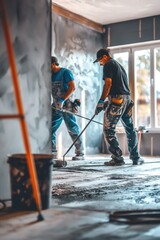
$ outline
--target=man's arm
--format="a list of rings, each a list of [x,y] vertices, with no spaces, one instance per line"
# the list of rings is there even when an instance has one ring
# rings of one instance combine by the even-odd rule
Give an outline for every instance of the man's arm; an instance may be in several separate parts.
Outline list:
[[[75,86],[74,81],[70,81],[69,83],[68,81],[68,89],[64,96],[63,97],[64,100],[67,100],[75,90]]]
[[[70,81],[69,83],[68,81],[68,89],[66,93],[65,93],[63,97],[59,98],[58,102],[56,104],[56,108],[61,109],[63,108],[63,105],[64,103],[70,96],[75,90],[75,86],[74,81]]]
[[[103,88],[102,94],[100,99],[104,100],[108,97],[112,84],[112,79],[110,78],[105,78],[105,82]]]
[[[112,84],[112,79],[110,78],[105,78],[105,82],[103,88],[102,94],[100,99],[96,107],[95,113],[96,115],[104,109],[104,102],[107,97],[108,97]]]

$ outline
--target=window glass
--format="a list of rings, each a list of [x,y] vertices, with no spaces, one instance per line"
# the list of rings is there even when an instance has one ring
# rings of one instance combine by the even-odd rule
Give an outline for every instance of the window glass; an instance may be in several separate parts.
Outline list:
[[[134,63],[135,79],[135,102],[137,107],[137,111],[136,115],[137,119],[136,120],[138,128],[140,126],[150,127],[151,123],[150,108],[150,82],[150,50],[148,49],[144,49],[146,50],[141,50],[135,51],[134,57],[135,61]]]
[[[121,64],[124,68],[127,74],[128,77],[128,75],[129,70],[127,69],[129,69],[128,64],[129,66],[128,62],[129,54],[128,52],[120,52],[122,53],[117,53],[113,54],[113,58]]]
[[[160,127],[160,48],[155,48],[157,49],[154,49],[155,69],[154,67],[155,71],[155,74],[154,72],[155,78],[155,89],[156,105],[156,112],[155,116],[156,120],[156,127]]]

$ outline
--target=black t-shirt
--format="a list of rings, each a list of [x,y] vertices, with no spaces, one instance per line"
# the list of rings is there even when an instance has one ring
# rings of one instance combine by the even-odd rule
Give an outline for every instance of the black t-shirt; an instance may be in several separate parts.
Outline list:
[[[126,73],[123,67],[115,60],[111,58],[104,66],[103,71],[103,78],[105,81],[105,78],[111,78],[112,80],[112,84],[109,95],[130,95],[130,91],[129,87],[128,78]]]

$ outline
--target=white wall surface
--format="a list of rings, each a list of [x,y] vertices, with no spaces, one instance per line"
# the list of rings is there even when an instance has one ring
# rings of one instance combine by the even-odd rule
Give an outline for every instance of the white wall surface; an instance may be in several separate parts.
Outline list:
[[[94,114],[96,105],[100,97],[103,82],[102,79],[102,68],[97,64],[92,64],[96,57],[96,51],[102,48],[103,42],[103,38],[102,34],[98,33],[87,28],[81,25],[66,19],[52,12],[52,55],[55,55],[58,59],[61,66],[67,68],[71,70],[74,76],[76,86],[76,90],[74,94],[74,98],[79,98],[81,101],[81,106],[79,109],[79,114],[86,117],[91,118]],[[91,123],[86,130],[82,135],[85,144],[85,148],[86,154],[91,154],[100,152],[102,135],[102,126],[94,123]],[[66,130],[66,126],[63,124],[58,131],[57,138],[59,150],[59,156],[62,156],[68,149],[71,146],[72,142],[70,137]],[[81,118],[77,117],[78,124],[82,130],[88,122],[88,121]],[[103,122],[103,114],[100,114],[94,119]],[[67,156],[74,156],[74,146],[70,151]]]

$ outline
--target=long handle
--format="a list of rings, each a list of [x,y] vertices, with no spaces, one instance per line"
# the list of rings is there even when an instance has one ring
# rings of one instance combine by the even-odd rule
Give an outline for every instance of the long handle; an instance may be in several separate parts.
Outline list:
[[[65,162],[65,157],[66,155],[70,150],[75,143],[80,137],[86,129],[88,126],[92,121],[96,114],[94,114],[83,130],[81,132],[76,138],[72,144],[63,156],[63,162]]]
[[[86,120],[89,120],[90,122],[90,118],[85,117],[81,115],[70,111],[65,109],[57,109],[57,108],[52,106],[53,109],[58,111],[71,114],[77,116]],[[92,122],[99,124],[103,126],[103,123],[102,123],[98,121],[92,120]]]
[[[43,218],[41,214],[41,202],[39,188],[37,181],[37,178],[35,166],[31,152],[30,143],[29,145],[29,140],[26,123],[25,121],[24,112],[23,108],[22,101],[18,79],[14,54],[9,26],[9,23],[6,11],[4,0],[0,0],[0,4],[1,14],[0,14],[5,40],[11,71],[12,78],[14,89],[16,101],[18,112],[19,115],[24,116],[20,118],[20,122],[22,133],[24,145],[26,151],[28,168],[29,170],[31,180],[33,189],[33,193],[35,201],[37,206],[37,210],[39,211],[39,215],[38,220],[43,220]]]

